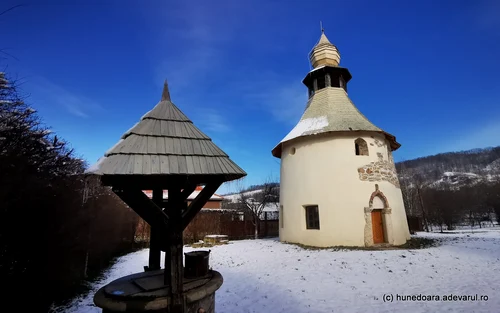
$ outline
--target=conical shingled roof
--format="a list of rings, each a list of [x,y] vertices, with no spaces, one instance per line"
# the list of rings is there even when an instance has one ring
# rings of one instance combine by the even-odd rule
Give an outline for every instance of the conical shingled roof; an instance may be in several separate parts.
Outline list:
[[[189,176],[198,175],[218,175],[223,176],[225,180],[231,180],[243,177],[247,174],[229,158],[227,154],[214,144],[210,138],[197,128],[187,116],[171,102],[167,83],[166,81],[161,101],[150,111],[143,116],[140,121],[124,134],[119,142],[109,150],[105,154],[97,163],[87,170],[87,172],[102,175],[185,175]]]
[[[283,143],[300,137],[332,132],[372,131],[382,133],[388,138],[393,150],[399,148],[400,144],[396,142],[395,137],[376,126],[363,115],[352,102],[343,88],[337,88],[329,87],[317,91],[309,100],[307,104],[306,109],[297,125],[288,133],[272,151],[273,156],[277,157],[281,157],[281,147]]]

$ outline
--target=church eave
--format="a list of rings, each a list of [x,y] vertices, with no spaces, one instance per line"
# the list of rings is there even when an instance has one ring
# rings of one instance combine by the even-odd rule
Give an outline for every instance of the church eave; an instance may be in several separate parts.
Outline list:
[[[322,65],[308,72],[302,82],[305,86],[309,86],[311,83],[310,81],[319,74],[324,73],[331,73],[340,72],[346,83],[350,81],[352,78],[352,76],[347,68],[336,66],[326,65]]]
[[[282,148],[283,144],[292,142],[300,138],[302,139],[308,137],[312,137],[318,135],[338,133],[366,132],[377,133],[383,134],[388,141],[392,152],[400,148],[401,144],[396,141],[396,137],[384,131],[362,130],[353,130],[351,131],[327,131],[323,132],[319,131],[319,132],[309,134],[305,134],[292,138],[288,140],[283,140],[277,145],[272,149],[272,155],[277,158],[281,158],[282,152]]]

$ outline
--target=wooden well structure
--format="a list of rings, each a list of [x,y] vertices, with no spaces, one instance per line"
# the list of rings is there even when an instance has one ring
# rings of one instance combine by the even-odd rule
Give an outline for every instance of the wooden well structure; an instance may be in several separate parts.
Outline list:
[[[229,158],[210,138],[197,128],[187,116],[171,101],[166,80],[160,102],[121,137],[120,141],[107,152],[88,172],[100,175],[103,185],[111,186],[113,191],[130,207],[151,226],[149,261],[144,272],[124,277],[101,288],[94,297],[94,302],[106,312],[197,312],[200,306],[207,312],[213,312],[214,293],[222,283],[222,276],[214,271],[196,280],[184,278],[183,255],[183,231],[204,205],[223,183],[243,177],[247,174]],[[186,199],[198,186],[205,186],[196,198],[188,205]],[[153,190],[152,200],[146,196],[142,190]],[[165,252],[164,269],[161,268],[161,251]],[[168,191],[168,200],[163,198],[164,191]]]

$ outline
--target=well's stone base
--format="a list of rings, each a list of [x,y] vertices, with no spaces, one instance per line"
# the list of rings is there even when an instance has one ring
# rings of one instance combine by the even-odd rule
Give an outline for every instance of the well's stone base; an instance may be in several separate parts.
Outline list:
[[[166,312],[167,306],[169,301],[168,294],[168,288],[163,285],[163,270],[135,274],[123,277],[114,281],[98,290],[94,297],[94,303],[103,310],[103,313],[126,312]],[[223,282],[221,274],[215,271],[210,271],[207,275],[194,279],[184,279],[183,295],[185,299],[185,313],[197,313],[199,308],[203,308],[206,313],[214,313],[215,309],[215,292],[219,289]]]
[[[214,313],[215,311],[215,293],[213,293],[201,299],[200,300],[189,303],[186,304],[186,313],[198,313],[198,308],[202,308],[204,309],[206,313]]]

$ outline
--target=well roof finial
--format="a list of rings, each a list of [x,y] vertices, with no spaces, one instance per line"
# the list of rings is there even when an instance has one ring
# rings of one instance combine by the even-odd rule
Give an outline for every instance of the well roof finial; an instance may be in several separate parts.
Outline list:
[[[164,86],[162,94],[161,101],[171,101],[168,85],[167,78],[164,83]]]

